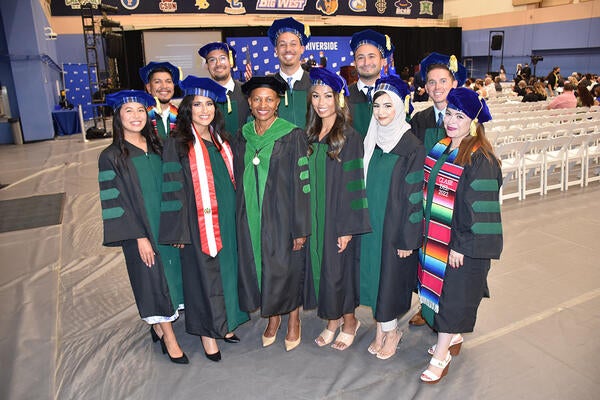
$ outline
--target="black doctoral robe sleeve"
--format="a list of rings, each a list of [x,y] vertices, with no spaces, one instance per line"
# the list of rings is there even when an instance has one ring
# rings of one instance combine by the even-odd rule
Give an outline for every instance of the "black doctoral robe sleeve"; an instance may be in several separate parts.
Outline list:
[[[309,236],[311,230],[310,217],[310,197],[309,195],[310,189],[308,159],[307,155],[308,147],[307,137],[302,129],[296,128],[289,134],[294,136],[295,146],[295,153],[292,157],[294,179],[297,179],[296,184],[291,185],[291,210],[290,214],[291,220],[291,229],[293,239]]]
[[[123,241],[147,237],[150,238],[147,228],[149,224],[144,224],[145,218],[144,210],[138,209],[144,206],[143,201],[136,201],[136,199],[143,199],[136,172],[133,165],[127,160],[117,161],[119,153],[115,145],[111,145],[100,154],[98,163],[99,173],[98,177],[100,190],[100,198],[102,210],[102,216],[104,231],[103,246],[121,246]]]
[[[472,258],[493,259],[498,259],[502,250],[503,242],[499,196],[499,188],[502,183],[502,176],[499,164],[494,160],[490,161],[478,150],[472,157],[472,164],[465,167],[459,183],[452,223],[452,230],[450,248],[455,251]]]
[[[163,176],[159,243],[164,244],[190,244],[191,242],[187,211],[186,202],[183,167],[181,157],[178,150],[178,144],[174,138],[169,137],[164,141],[163,156]]]

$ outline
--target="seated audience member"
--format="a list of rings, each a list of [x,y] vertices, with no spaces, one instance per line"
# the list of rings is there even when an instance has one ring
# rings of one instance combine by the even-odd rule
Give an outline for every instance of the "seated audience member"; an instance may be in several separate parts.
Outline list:
[[[600,84],[597,84],[593,85],[590,91],[595,100],[600,101]]]
[[[494,81],[491,77],[487,76],[484,81],[484,88],[488,98],[492,97],[496,97],[496,94],[497,90],[495,86]],[[501,87],[500,90],[501,92]]]
[[[527,82],[524,80],[519,80],[514,90],[518,96],[524,96],[525,94],[525,87],[527,86]]]
[[[580,83],[577,87],[577,107],[589,107],[600,104],[594,98],[584,83]]]
[[[563,90],[563,93],[557,96],[552,100],[548,106],[548,109],[560,109],[573,108],[577,106],[577,99],[574,93],[574,86],[569,82],[565,82]]]
[[[547,93],[545,89],[545,87],[543,83],[539,81],[536,81],[533,85],[534,91],[537,95],[538,99],[537,101],[545,101],[547,98]]]
[[[503,89],[502,90],[501,80],[500,76],[498,76],[494,78],[494,86],[497,93],[501,93]]]
[[[529,85],[525,87],[525,94],[522,99],[522,102],[535,102],[539,101],[537,95],[534,91],[534,90],[533,86]]]

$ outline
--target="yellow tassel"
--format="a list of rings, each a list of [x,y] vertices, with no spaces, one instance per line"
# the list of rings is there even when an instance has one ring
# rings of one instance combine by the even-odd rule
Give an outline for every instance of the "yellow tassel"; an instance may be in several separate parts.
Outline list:
[[[229,52],[228,50],[229,57],[229,61],[231,66],[233,67],[234,65],[233,53],[230,48]]]
[[[453,55],[450,57],[449,64],[449,69],[452,73],[456,73],[458,70],[458,63],[457,59],[455,55]]]
[[[409,115],[410,105],[410,94],[407,94],[405,97],[404,102],[405,110],[405,114],[408,115]]]
[[[386,48],[389,52],[391,49],[391,41],[390,37],[386,34],[385,36],[386,40]]]
[[[284,103],[287,108],[288,104],[288,100],[287,91],[285,91],[284,97],[285,95]]]
[[[308,24],[304,24],[304,35],[308,37],[309,39],[311,35],[310,31],[310,28]]]
[[[339,104],[340,108],[343,108],[345,104],[344,88],[343,90],[343,87],[340,91],[339,96]]]
[[[477,136],[477,127],[478,119],[476,118],[472,120],[470,127],[470,135],[474,137]]]
[[[229,115],[232,111],[232,108],[230,99],[229,95],[226,95],[227,103],[227,111]]]
[[[161,107],[160,109],[160,104],[159,100],[157,96],[154,96],[155,103],[156,109],[157,107],[160,111]]]

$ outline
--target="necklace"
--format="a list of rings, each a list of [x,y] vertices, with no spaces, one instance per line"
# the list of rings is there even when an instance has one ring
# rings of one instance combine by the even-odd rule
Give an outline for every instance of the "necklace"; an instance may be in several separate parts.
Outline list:
[[[259,135],[256,125],[256,120],[255,120],[253,125],[255,133],[260,136],[262,136],[273,124],[277,119],[277,117],[276,116],[267,127],[266,129],[262,130],[262,131]]]
[[[260,164],[260,160],[258,156],[258,155],[262,148],[261,149],[257,149],[254,156],[252,160],[253,165],[257,166]],[[263,130],[262,133],[263,134],[270,128],[277,119],[277,117],[273,119],[273,120],[266,129]],[[257,135],[261,136],[263,136],[258,134],[258,132],[256,128],[256,120],[253,125],[254,130]]]

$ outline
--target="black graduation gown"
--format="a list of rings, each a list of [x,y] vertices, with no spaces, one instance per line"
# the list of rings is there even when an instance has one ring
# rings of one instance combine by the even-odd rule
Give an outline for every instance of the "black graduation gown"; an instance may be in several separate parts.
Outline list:
[[[248,320],[248,316],[239,310],[237,298],[237,253],[235,223],[235,198],[232,185],[224,164],[216,165],[220,157],[210,157],[211,161],[219,210],[219,224],[223,246],[222,250],[214,258],[202,252],[194,188],[188,153],[179,154],[176,141],[172,138],[166,138],[163,154],[164,168],[163,201],[162,205],[160,241],[167,244],[186,243],[181,253],[184,295],[186,303],[186,331],[191,334],[219,338],[232,331],[240,324]],[[212,143],[205,142],[211,155],[215,150]]]
[[[310,232],[310,199],[308,193],[303,191],[304,184],[300,179],[300,174],[307,171],[307,165],[300,166],[298,161],[307,154],[307,139],[303,130],[296,128],[274,142],[264,193],[261,217],[261,233],[262,277],[257,277],[256,268],[250,234],[243,186],[244,158],[246,147],[246,139],[240,134],[234,140],[234,159],[237,188],[237,216],[239,267],[239,288],[240,306],[242,310],[252,312],[261,306],[261,313],[263,317],[288,313],[301,305],[304,275],[306,247],[298,251],[292,251],[293,239],[308,236]],[[259,290],[257,279],[261,279],[261,286]]]
[[[379,279],[375,281],[369,274],[365,274],[365,267],[370,258],[370,249],[363,245],[361,249],[361,304],[373,306],[372,299],[363,299],[363,293],[373,293],[373,285],[377,291],[376,306],[374,310],[374,316],[377,321],[384,322],[395,319],[408,311],[411,304],[412,293],[417,283],[418,249],[422,244],[422,206],[423,165],[426,154],[422,145],[409,129],[402,137],[397,145],[390,153],[398,156],[392,171],[382,227],[375,226],[374,218],[370,220],[374,231],[383,229],[382,236],[380,266],[372,265],[369,269],[380,267]],[[397,255],[397,249],[414,251],[409,257],[401,258]],[[379,213],[383,210],[370,209],[370,213]],[[368,186],[372,176],[369,168]],[[363,239],[366,244],[366,234]]]
[[[368,130],[372,114],[372,105],[368,101],[367,96],[361,91],[359,91],[356,83],[349,86],[349,91],[350,95],[347,99],[352,119],[354,129],[364,138]]]
[[[116,145],[112,144],[102,151],[98,160],[100,195],[104,233],[103,246],[122,246],[130,281],[138,310],[141,318],[158,317],[171,317],[176,313],[171,301],[167,280],[164,273],[163,262],[155,236],[152,232],[151,222],[146,210],[146,204],[137,170],[132,158],[141,158],[141,164],[149,166],[152,161],[150,157],[161,157],[153,153],[146,154],[140,149],[126,142],[129,155],[123,164],[119,157],[120,151]],[[156,254],[155,259],[155,264],[149,268],[143,262],[139,254],[137,242],[137,238],[148,238]],[[161,163],[155,162],[160,167]]]
[[[340,161],[334,160],[327,156],[328,147],[325,137],[321,142],[313,144],[313,153],[310,157],[311,209],[313,216],[312,233],[308,241],[307,272],[304,309],[314,308],[317,295],[315,289],[318,284],[318,315],[322,318],[331,320],[340,318],[343,314],[352,313],[359,303],[359,284],[360,234],[370,231],[362,158],[364,152],[362,138],[353,128],[349,127],[344,131],[346,141],[339,155]],[[344,252],[338,254],[337,240],[339,236],[353,235]]]
[[[242,93],[240,81],[234,80],[234,90],[229,95],[232,110],[231,114],[227,112],[227,102],[223,103],[217,103],[223,114],[225,121],[225,130],[232,136],[237,134],[239,129],[247,122],[250,115],[247,97]]]
[[[445,129],[442,127],[437,127],[437,120],[435,114],[434,107],[432,106],[414,114],[410,121],[412,131],[419,140],[424,144],[426,153],[427,155],[429,152],[438,141],[446,137]]]
[[[499,259],[503,245],[499,199],[499,188],[502,183],[502,176],[500,167],[496,161],[489,162],[480,150],[472,155],[472,164],[465,166],[457,188],[451,227],[451,237],[449,248],[464,255],[464,264],[458,268],[446,267],[443,287],[439,302],[439,311],[434,317],[433,330],[446,333],[464,333],[473,331],[476,320],[478,307],[483,297],[489,297],[487,282],[487,276],[490,266],[490,259]],[[495,228],[486,232],[478,228],[485,223]]]
[[[288,90],[287,92],[288,106],[285,105],[285,98],[281,98],[278,110],[278,116],[288,121],[301,128],[304,128],[306,124],[307,102],[308,92],[312,86],[311,80],[308,72],[304,71],[301,80],[294,82],[293,90]]]

